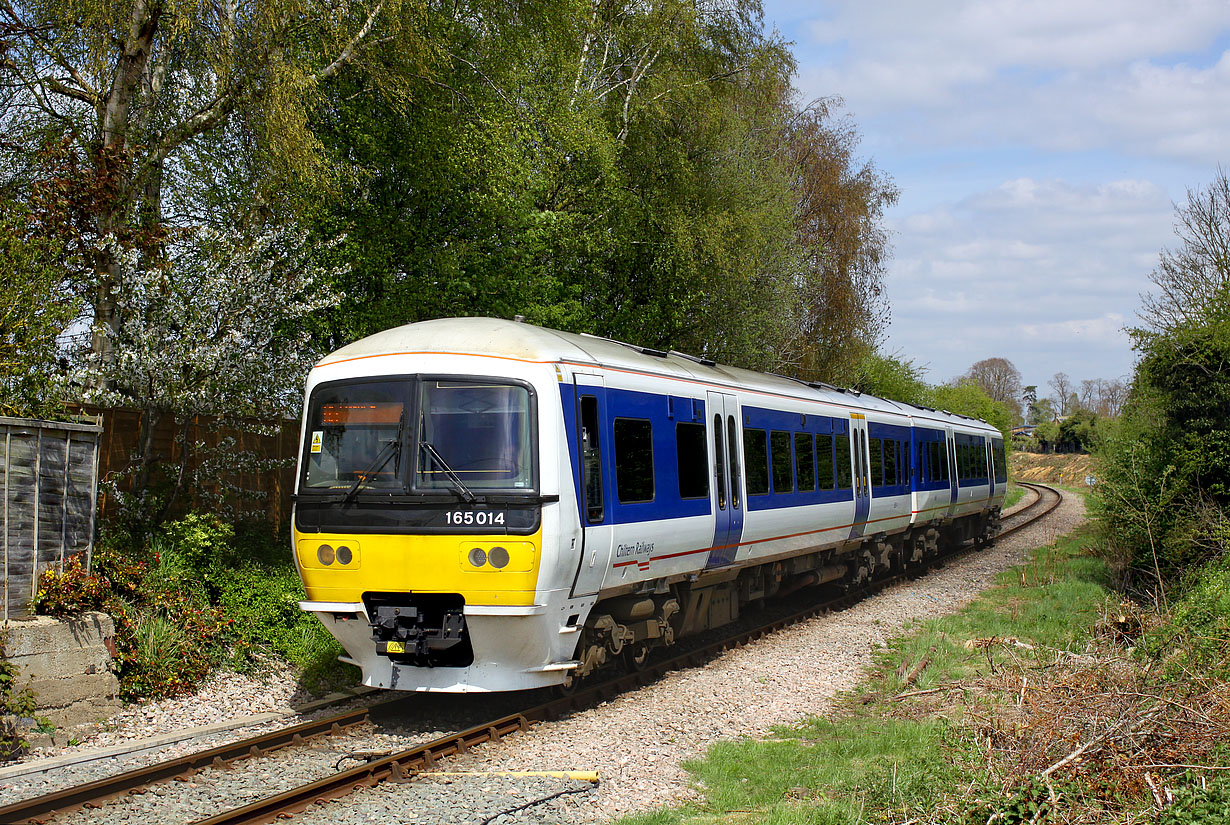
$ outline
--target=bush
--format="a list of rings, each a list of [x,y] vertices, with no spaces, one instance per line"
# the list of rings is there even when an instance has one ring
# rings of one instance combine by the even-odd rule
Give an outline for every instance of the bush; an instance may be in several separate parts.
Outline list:
[[[1203,786],[1194,784],[1175,791],[1174,800],[1159,816],[1158,825],[1230,825],[1230,779],[1220,775]]]
[[[193,514],[166,525],[137,552],[144,560],[139,562],[111,548],[97,552],[93,572],[85,571],[79,556],[67,564],[63,572],[46,571],[33,604],[36,612],[52,615],[72,615],[95,609],[112,615],[117,624],[117,668],[125,700],[167,696],[190,691],[216,666],[223,663],[241,669],[255,667],[270,654],[283,658],[301,670],[308,688],[354,682],[353,673],[336,661],[343,649],[314,616],[298,609],[298,602],[306,597],[289,553],[289,541],[282,541],[265,525],[242,525],[237,529],[208,514]]]
[[[1230,678],[1230,558],[1222,558],[1203,567],[1186,582],[1186,591],[1170,611],[1163,624],[1151,631],[1142,642],[1142,650],[1149,655],[1167,662],[1169,668],[1179,677],[1193,670],[1220,679]]]

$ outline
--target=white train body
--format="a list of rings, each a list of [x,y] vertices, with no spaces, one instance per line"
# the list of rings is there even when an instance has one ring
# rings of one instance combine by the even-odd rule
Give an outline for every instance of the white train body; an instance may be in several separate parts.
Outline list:
[[[328,356],[316,366],[308,382],[294,521],[295,554],[308,596],[302,607],[317,614],[341,642],[369,686],[420,691],[504,691],[558,685],[591,672],[618,654],[638,663],[649,649],[737,618],[740,606],[822,581],[850,584],[918,561],[943,543],[992,538],[1004,496],[1003,442],[998,430],[983,422],[849,392],[513,322],[469,317],[408,325],[363,339]]]

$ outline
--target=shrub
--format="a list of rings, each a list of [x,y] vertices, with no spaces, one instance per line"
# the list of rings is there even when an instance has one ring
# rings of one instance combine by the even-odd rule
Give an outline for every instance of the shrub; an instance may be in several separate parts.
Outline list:
[[[37,613],[72,616],[91,609],[110,613],[117,623],[116,665],[121,684],[121,696],[127,700],[172,695],[190,690],[215,666],[224,662],[242,669],[264,660],[262,654],[278,655],[300,669],[307,687],[354,682],[353,674],[335,660],[343,650],[314,616],[298,609],[298,602],[306,597],[289,553],[289,544],[264,525],[249,524],[232,527],[211,514],[194,514],[167,524],[138,551],[144,561],[136,561],[106,544],[96,555],[92,573],[85,570],[79,557],[67,564],[63,572],[49,571],[43,575],[33,605]]]
[[[19,671],[17,667],[7,660],[0,657],[0,761],[16,757],[27,750],[28,745],[18,724],[19,718],[32,716],[36,708],[35,697],[28,687],[18,688]],[[0,631],[0,649],[4,646],[6,639]]]
[[[1230,825],[1230,779],[1220,775],[1202,786],[1193,784],[1175,791],[1173,803],[1163,810],[1158,820],[1158,825]]]

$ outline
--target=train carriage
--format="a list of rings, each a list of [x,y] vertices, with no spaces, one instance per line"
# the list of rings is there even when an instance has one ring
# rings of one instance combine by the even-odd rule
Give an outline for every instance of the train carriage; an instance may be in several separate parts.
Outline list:
[[[945,543],[992,538],[1003,498],[1003,438],[986,423],[834,388],[717,365],[711,361],[501,320],[470,318],[415,323],[363,339],[321,360],[308,381],[294,517],[295,556],[308,596],[301,606],[321,617],[372,686],[423,691],[496,691],[566,684],[619,657],[635,667],[655,647],[735,619],[746,604],[823,582],[849,586],[919,560]]]

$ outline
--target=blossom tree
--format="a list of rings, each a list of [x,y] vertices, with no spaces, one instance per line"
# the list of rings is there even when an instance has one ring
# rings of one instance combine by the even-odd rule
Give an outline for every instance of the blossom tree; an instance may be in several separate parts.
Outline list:
[[[105,239],[122,275],[112,296],[116,309],[114,324],[102,326],[112,345],[103,351],[82,341],[76,378],[86,390],[86,400],[108,406],[125,406],[141,410],[141,423],[130,491],[119,495],[131,517],[148,524],[160,521],[182,493],[189,478],[187,432],[194,419],[203,415],[231,426],[254,429],[253,420],[273,421],[296,413],[306,372],[317,357],[302,322],[309,314],[335,305],[339,297],[327,285],[336,272],[319,263],[327,249],[307,243],[305,233],[295,229],[268,230],[254,235],[200,229],[180,232],[166,246],[166,258],[157,266],[143,265],[139,251],[122,249],[114,239]],[[153,438],[156,426],[169,416],[179,425],[180,460],[155,494],[156,472],[170,457],[157,454]]]

